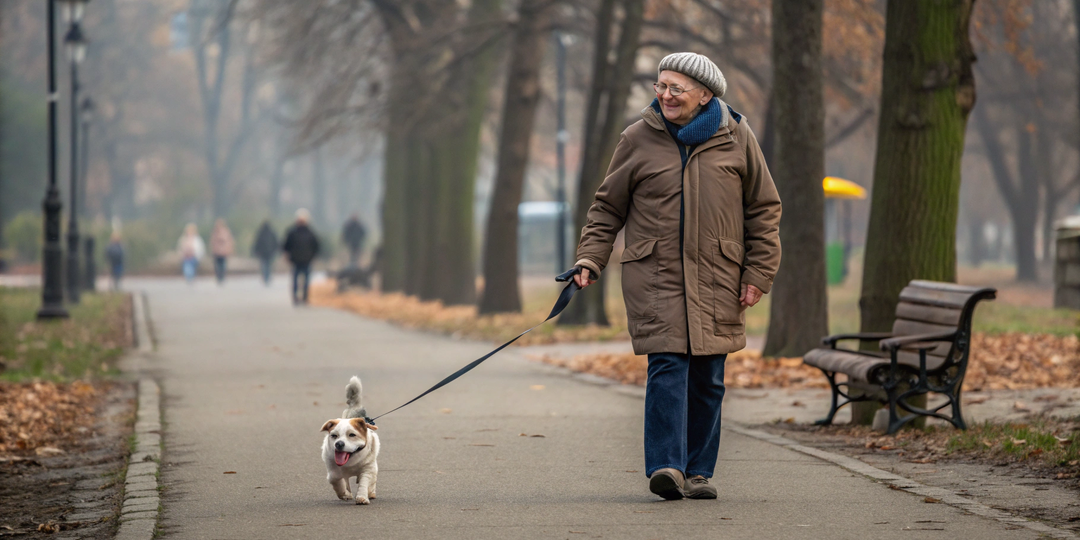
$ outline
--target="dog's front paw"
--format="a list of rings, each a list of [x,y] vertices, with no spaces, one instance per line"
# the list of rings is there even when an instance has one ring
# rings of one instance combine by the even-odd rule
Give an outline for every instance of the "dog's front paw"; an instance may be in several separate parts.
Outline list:
[[[360,496],[355,497],[355,503],[358,505],[366,505],[370,504],[370,500],[368,498]]]
[[[342,500],[346,500],[346,501],[353,498],[352,492],[347,490],[342,494],[338,497]]]

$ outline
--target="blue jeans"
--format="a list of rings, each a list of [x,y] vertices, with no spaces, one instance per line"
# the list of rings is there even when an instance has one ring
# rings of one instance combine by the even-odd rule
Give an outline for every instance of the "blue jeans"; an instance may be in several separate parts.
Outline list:
[[[188,282],[192,282],[196,276],[196,273],[198,264],[198,260],[194,258],[185,258],[182,263],[182,269],[184,277]]]
[[[269,285],[271,280],[272,264],[273,266],[273,259],[266,258],[262,258],[260,261],[260,269],[262,277],[264,284]]]
[[[725,393],[724,378],[724,367],[727,355],[694,356],[677,353],[656,353],[648,355],[648,376],[646,388],[644,438],[646,475],[650,476],[661,468],[673,468],[683,472],[688,477],[700,475],[711,479],[717,459],[721,427],[721,405]]]
[[[294,304],[302,302],[307,304],[308,296],[308,292],[310,277],[310,263],[305,264],[295,264],[293,268],[293,279],[292,296]],[[302,275],[303,277],[302,296],[298,296],[299,282]]]

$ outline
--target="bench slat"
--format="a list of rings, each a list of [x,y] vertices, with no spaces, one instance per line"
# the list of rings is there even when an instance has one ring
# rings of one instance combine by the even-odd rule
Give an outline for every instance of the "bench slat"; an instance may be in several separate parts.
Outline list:
[[[962,309],[973,295],[967,292],[943,290],[926,288],[909,285],[902,290],[899,297],[900,302],[907,302],[931,305],[956,309]]]
[[[896,315],[897,318],[956,327],[959,323],[960,317],[962,310],[949,308],[904,302],[900,302],[897,306]]]
[[[947,332],[956,330],[956,325],[942,325],[904,319],[898,319],[894,322],[893,329],[893,334],[897,336],[905,336],[934,333]],[[928,354],[939,356],[947,355],[952,345],[948,342],[943,342],[935,348],[929,351]]]

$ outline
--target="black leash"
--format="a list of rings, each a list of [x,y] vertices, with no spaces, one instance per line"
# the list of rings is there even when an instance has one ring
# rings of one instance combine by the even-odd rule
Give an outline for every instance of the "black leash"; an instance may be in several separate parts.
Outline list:
[[[566,307],[579,287],[572,277],[582,272],[580,267],[576,267],[556,277],[557,282],[568,282],[556,302],[547,318],[543,321],[529,329],[485,355],[475,360],[442,380],[421,394],[396,408],[382,414],[372,419],[365,419],[368,423],[374,425],[375,420],[403,408],[457,379],[523,336],[561,313]]]

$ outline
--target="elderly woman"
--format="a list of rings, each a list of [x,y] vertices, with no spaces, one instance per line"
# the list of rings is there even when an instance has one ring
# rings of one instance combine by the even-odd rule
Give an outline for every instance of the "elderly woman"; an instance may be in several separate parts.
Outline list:
[[[769,291],[780,262],[779,225],[782,205],[756,139],[745,118],[721,100],[727,84],[718,67],[703,55],[687,52],[668,55],[659,63],[655,100],[641,112],[643,118],[623,131],[607,173],[589,210],[577,252],[578,286],[594,284],[607,264],[617,232],[625,230],[625,247],[620,260],[624,300],[635,354],[648,354],[644,436],[646,471],[652,492],[665,499],[715,499],[718,491],[709,484],[717,461],[726,354],[745,348],[744,311]]]

